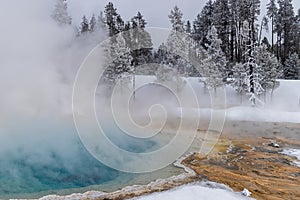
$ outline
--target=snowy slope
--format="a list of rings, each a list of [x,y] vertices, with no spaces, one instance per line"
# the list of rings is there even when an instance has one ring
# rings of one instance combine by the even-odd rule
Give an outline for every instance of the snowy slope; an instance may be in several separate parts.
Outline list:
[[[224,185],[211,182],[200,182],[202,183],[191,184],[179,187],[172,190],[167,191],[159,193],[156,193],[149,195],[133,199],[134,200],[156,200],[160,199],[167,200],[195,200],[203,199],[226,200],[235,200],[252,199],[244,196],[243,197],[241,193],[236,193],[234,192],[229,188]]]

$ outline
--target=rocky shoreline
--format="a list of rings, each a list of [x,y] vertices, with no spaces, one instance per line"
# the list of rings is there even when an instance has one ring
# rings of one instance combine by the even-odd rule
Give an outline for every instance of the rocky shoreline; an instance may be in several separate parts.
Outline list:
[[[171,177],[167,179],[157,180],[147,185],[141,185],[129,186],[117,191],[110,193],[105,193],[97,191],[91,191],[81,194],[74,194],[65,196],[49,195],[40,199],[47,200],[53,199],[60,200],[72,199],[115,200],[128,199],[144,195],[167,190],[186,184],[203,180],[207,180],[227,185],[235,191],[241,192],[245,187],[252,193],[251,197],[258,199],[300,199],[300,192],[299,188],[300,182],[300,168],[294,165],[295,158],[280,153],[283,149],[291,147],[300,149],[300,141],[290,140],[279,138],[259,138],[251,139],[247,138],[233,139],[224,138],[219,140],[213,151],[207,156],[202,156],[197,153],[192,153],[177,161],[175,165],[185,169],[186,173]]]

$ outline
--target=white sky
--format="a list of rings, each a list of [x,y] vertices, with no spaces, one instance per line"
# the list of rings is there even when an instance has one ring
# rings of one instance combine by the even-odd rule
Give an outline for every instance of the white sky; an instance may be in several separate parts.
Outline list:
[[[74,23],[79,24],[83,15],[86,14],[89,18],[93,13],[98,14],[100,10],[104,10],[105,5],[110,1],[114,3],[115,6],[118,10],[122,17],[125,21],[129,20],[139,11],[143,14],[148,23],[148,27],[154,27],[169,28],[170,26],[168,15],[171,9],[176,5],[182,10],[184,15],[184,19],[193,21],[200,12],[202,8],[208,0],[143,0],[68,0],[69,4],[69,11],[73,17]],[[300,0],[293,0],[295,9],[295,13],[300,7]],[[265,12],[265,5],[270,0],[262,0],[262,12]]]

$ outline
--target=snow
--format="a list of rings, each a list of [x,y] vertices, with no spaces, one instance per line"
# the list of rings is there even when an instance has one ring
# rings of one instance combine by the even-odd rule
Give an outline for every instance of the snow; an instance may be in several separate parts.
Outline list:
[[[284,149],[281,153],[289,156],[296,157],[298,161],[294,161],[294,163],[296,166],[300,167],[300,149]]]
[[[159,199],[168,200],[195,200],[203,199],[226,200],[233,200],[252,199],[247,196],[242,196],[242,193],[237,193],[232,191],[231,189],[224,185],[212,182],[200,182],[198,183],[190,184],[186,185],[167,191],[159,193],[156,193],[136,198],[132,199],[133,200],[155,200]]]
[[[300,112],[296,112],[278,111],[265,108],[249,107],[241,106],[239,107],[235,107],[227,109],[227,119],[231,120],[248,121],[252,121],[271,122],[283,122],[300,123]]]
[[[242,191],[242,195],[247,196],[245,197],[250,197],[252,193],[247,189],[246,188]]]
[[[190,168],[185,166],[185,165],[182,164],[182,161],[194,154],[194,152],[192,152],[188,154],[187,155],[180,158],[174,163],[174,166],[176,166],[184,169],[186,173],[187,172],[188,174],[195,175],[196,175],[195,171]]]
[[[271,101],[269,92],[267,95],[266,102],[262,105],[252,106],[247,97],[243,97],[243,101],[241,104],[241,98],[231,86],[226,86],[223,91],[226,93],[226,103],[225,107],[226,115],[226,120],[241,121],[275,122],[281,122],[300,123],[300,93],[298,89],[300,86],[300,81],[294,81],[280,80],[280,86],[274,92],[273,100]],[[204,89],[203,84],[199,80],[199,78],[193,77],[185,79],[191,85],[196,94],[198,100],[199,108],[193,107],[184,107],[173,110],[175,114],[184,110],[191,113],[190,118],[200,111],[201,118],[209,119],[212,112],[211,105],[212,100],[211,95],[208,91]],[[153,82],[157,79],[153,76],[137,76],[137,87]],[[218,111],[223,112],[224,106],[220,100],[220,103],[216,103],[215,108],[219,108]],[[160,99],[168,99],[168,103],[172,103],[168,94],[160,94]],[[146,98],[141,100],[143,102],[148,101],[149,95],[141,96],[137,98]],[[217,92],[217,97],[223,90],[219,88]],[[264,97],[262,95],[259,100],[264,101]],[[185,96],[185,91],[183,90],[181,95]]]

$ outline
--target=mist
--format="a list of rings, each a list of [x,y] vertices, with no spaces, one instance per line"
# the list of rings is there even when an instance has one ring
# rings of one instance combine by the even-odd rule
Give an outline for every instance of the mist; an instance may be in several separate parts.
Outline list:
[[[0,91],[1,95],[0,108],[0,198],[20,197],[19,194],[59,189],[81,187],[96,184],[109,180],[117,175],[117,172],[102,165],[88,153],[80,142],[72,120],[72,89],[77,70],[88,53],[105,35],[99,32],[98,39],[92,38],[76,38],[76,29],[72,26],[59,26],[50,16],[56,2],[49,0],[41,1],[37,0],[19,1],[14,0],[1,3],[0,14],[2,29],[0,40]]]

